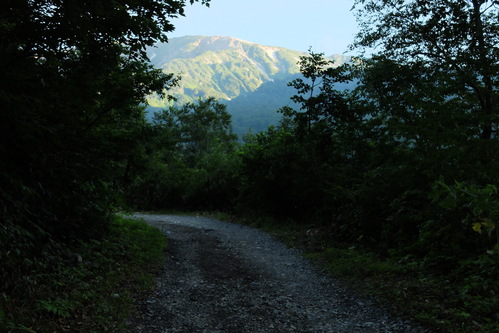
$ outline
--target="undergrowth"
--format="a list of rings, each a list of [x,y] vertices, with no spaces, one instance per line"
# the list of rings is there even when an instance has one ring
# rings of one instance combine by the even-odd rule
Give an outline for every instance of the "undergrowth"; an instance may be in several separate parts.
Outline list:
[[[242,218],[219,213],[217,217],[253,226],[264,230],[277,237],[290,246],[301,249],[306,257],[316,263],[327,273],[362,295],[377,300],[397,314],[411,319],[431,332],[474,333],[499,333],[499,271],[485,279],[479,268],[488,260],[493,260],[489,255],[472,262],[463,262],[458,270],[445,274],[428,266],[423,259],[410,256],[380,255],[366,248],[332,242],[330,236],[323,228],[312,225],[302,225],[290,222],[277,222],[269,218]]]
[[[48,249],[42,249],[38,256],[19,263],[19,270],[12,267],[9,281],[3,281],[0,297],[0,332],[7,332],[121,332],[125,328],[126,319],[132,311],[134,296],[151,288],[154,280],[155,274],[164,262],[164,249],[167,241],[160,231],[140,221],[117,217],[109,232],[100,238],[74,244],[70,248],[59,246],[52,246]]]

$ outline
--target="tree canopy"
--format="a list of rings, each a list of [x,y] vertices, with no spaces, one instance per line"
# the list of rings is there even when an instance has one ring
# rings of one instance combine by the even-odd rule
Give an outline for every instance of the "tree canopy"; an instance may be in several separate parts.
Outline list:
[[[39,235],[62,238],[96,232],[103,227],[117,199],[117,184],[123,175],[130,150],[135,143],[132,133],[143,123],[143,111],[139,104],[145,102],[146,93],[159,92],[176,83],[176,78],[151,67],[144,49],[158,41],[167,41],[166,34],[174,29],[170,19],[184,14],[184,5],[197,1],[122,0],[101,2],[64,0],[21,1],[7,0],[0,5],[0,95],[2,106],[0,125],[0,151],[2,158],[0,165],[0,200],[2,227],[0,237],[4,253],[11,253],[15,242],[22,243],[27,235],[40,241]],[[210,0],[201,0],[202,4],[208,5]]]
[[[228,207],[235,198],[238,169],[237,157],[235,153],[237,136],[232,131],[231,117],[226,110],[226,106],[211,98],[179,106],[173,106],[155,114],[152,124],[146,127],[146,134],[143,141],[144,154],[142,159],[133,165],[134,177],[128,187],[126,196],[129,204],[142,209],[188,208],[193,209],[220,209]]]
[[[422,75],[432,76],[439,80],[445,80],[445,84],[448,89],[445,99],[467,99],[474,112],[479,112],[480,136],[485,139],[490,139],[497,131],[499,101],[497,88],[499,77],[499,51],[497,47],[499,43],[499,3],[494,0],[440,0],[430,1],[408,0],[356,0],[355,5],[361,29],[357,36],[354,47],[374,50],[375,54],[394,60],[401,64],[418,64],[419,70],[423,70]]]

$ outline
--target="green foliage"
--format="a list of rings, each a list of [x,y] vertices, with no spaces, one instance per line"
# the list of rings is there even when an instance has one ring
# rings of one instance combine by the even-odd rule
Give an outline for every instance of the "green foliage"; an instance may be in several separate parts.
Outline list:
[[[424,64],[432,74],[446,76],[444,86],[452,91],[448,99],[458,100],[460,105],[467,105],[468,110],[479,113],[476,121],[482,138],[490,139],[496,126],[498,102],[497,95],[497,77],[499,62],[499,53],[497,46],[499,42],[498,25],[498,10],[496,1],[468,0],[441,0],[432,2],[384,0],[357,0],[356,5],[358,18],[361,23],[361,30],[357,36],[355,46],[368,48],[378,46],[379,53],[402,64]]]
[[[238,167],[238,160],[235,153],[237,137],[232,133],[230,116],[226,111],[225,105],[217,102],[212,98],[204,100],[199,99],[197,103],[189,103],[181,107],[173,106],[156,115],[153,124],[149,126],[142,164],[137,163],[134,168],[135,176],[134,180],[126,190],[128,202],[143,209],[192,208],[203,208],[226,207],[234,199]]]
[[[437,274],[426,266],[424,262],[411,254],[400,256],[396,254],[382,255],[366,248],[334,240],[334,230],[323,224],[305,224],[290,220],[283,222],[261,214],[237,216],[237,218],[229,217],[231,221],[246,224],[263,229],[292,247],[300,249],[304,256],[312,260],[328,273],[359,294],[382,301],[384,306],[390,306],[393,312],[420,325],[430,332],[476,332],[487,333],[497,331],[497,301],[493,284],[489,282],[485,283],[481,277],[485,270],[490,274],[496,274],[488,267],[480,270],[481,265],[471,263],[455,276]]]
[[[438,201],[442,207],[451,210],[455,210],[459,206],[469,211],[464,222],[475,231],[481,234],[484,233],[490,237],[495,236],[496,245],[499,245],[499,240],[497,228],[499,216],[499,196],[497,186],[489,184],[483,187],[480,187],[474,184],[471,185],[457,182],[454,186],[449,186],[439,180],[434,186],[431,196],[434,201]]]
[[[482,50],[489,64],[496,64],[497,48],[497,22],[491,19],[497,12],[494,6],[481,5],[480,17],[459,23],[471,26],[464,33],[473,37],[456,40],[456,46],[447,37],[425,30],[435,24],[457,29],[451,21],[470,17],[478,12],[469,3],[439,19],[437,13],[453,1],[444,1],[426,6],[418,2],[358,1],[361,19],[371,17],[358,37],[357,46],[373,46],[377,41],[389,45],[370,60],[361,59],[351,64],[335,68],[319,53],[301,59],[303,79],[296,79],[291,84],[299,93],[291,99],[301,105],[301,111],[288,111],[293,125],[288,133],[294,140],[282,141],[270,130],[256,141],[257,148],[275,154],[262,170],[285,160],[279,152],[291,150],[301,156],[291,158],[297,170],[292,173],[287,165],[285,173],[292,179],[283,182],[263,175],[256,176],[280,187],[281,183],[290,184],[280,191],[291,198],[299,197],[308,211],[321,212],[326,222],[333,225],[340,239],[361,239],[385,252],[394,246],[424,256],[430,252],[441,261],[451,260],[452,252],[462,258],[483,251],[459,224],[458,212],[447,212],[427,198],[433,183],[439,177],[482,183],[495,183],[498,161],[494,153],[498,141],[487,134],[487,129],[496,126],[494,122],[483,123],[487,101],[483,96],[496,96],[493,75],[487,68],[477,66],[473,57]],[[339,91],[336,86],[349,81],[358,83],[358,87],[349,92]],[[449,54],[438,54],[434,43],[449,44]],[[459,57],[465,45],[470,49],[477,46],[475,55]],[[425,19],[412,23],[414,16],[423,15],[419,10],[425,6]],[[487,37],[484,45],[470,44],[470,40],[483,38]],[[311,195],[295,185],[301,181],[312,191]],[[477,75],[464,81],[461,69]],[[486,35],[480,35],[478,22],[485,27]],[[255,188],[252,196],[259,197],[262,191]],[[290,200],[283,207],[295,207]],[[425,42],[416,45],[416,37]],[[297,215],[291,208],[290,215]]]
[[[298,92],[292,99],[301,106],[300,111],[284,109],[286,116],[279,125],[247,138],[246,145],[242,147],[243,174],[242,193],[243,205],[305,224],[319,223],[333,240],[367,247],[384,257],[410,257],[423,271],[451,278],[458,292],[469,296],[450,296],[474,304],[465,310],[453,309],[453,313],[468,318],[483,312],[485,320],[496,320],[497,302],[491,300],[497,293],[497,231],[498,137],[490,134],[497,129],[497,71],[490,71],[498,64],[498,41],[497,7],[487,1],[440,1],[430,4],[414,1],[373,1],[357,1],[365,22],[356,45],[369,47],[382,42],[381,52],[370,59],[357,59],[353,63],[336,68],[319,53],[301,59],[303,77],[290,83]],[[338,85],[354,81],[358,86],[349,91],[337,90]],[[457,39],[450,39],[447,30],[439,31],[443,27],[460,34]],[[369,272],[390,269],[383,266],[369,267]],[[441,18],[436,14],[453,7]],[[455,187],[444,185],[457,180]],[[435,45],[442,45],[440,52]]]
[[[271,126],[267,132],[249,135],[245,139],[245,144],[241,149],[239,153],[243,163],[241,189],[241,196],[239,200],[241,207],[248,207],[281,216],[291,215],[299,211],[302,207],[301,198],[294,195],[305,182],[305,175],[300,174],[300,167],[304,157],[302,150],[297,150],[298,146],[287,123],[282,121],[278,127]],[[308,201],[310,192],[305,192],[302,198]]]
[[[96,238],[111,231],[113,213],[120,202],[121,191],[129,176],[129,165],[141,151],[137,137],[141,134],[144,123],[144,109],[138,106],[146,101],[146,95],[155,92],[160,93],[177,82],[176,78],[150,66],[144,49],[159,41],[166,41],[166,34],[174,29],[169,20],[183,14],[184,4],[197,1],[143,1],[121,0],[108,2],[78,1],[7,1],[0,3],[0,99],[2,106],[0,113],[0,254],[0,291],[2,306],[1,318],[9,317],[1,329],[9,325],[11,312],[2,309],[30,309],[35,316],[30,319],[33,324],[41,312],[65,316],[72,311],[73,302],[66,303],[66,298],[43,293],[43,279],[51,277],[50,265],[66,274],[79,274],[69,268],[66,272],[58,262],[66,248],[78,241]],[[16,324],[16,330],[29,331],[30,324]],[[67,275],[68,282],[74,277]],[[201,0],[204,5],[210,0]]]
[[[469,230],[468,237],[475,241],[474,247],[470,251],[479,251],[476,256],[460,262],[459,268],[454,275],[459,278],[465,276],[462,288],[463,297],[470,298],[480,296],[484,298],[496,295],[499,291],[499,233],[497,224],[499,213],[499,200],[497,187],[493,185],[479,186],[475,184],[469,184],[456,182],[454,186],[450,186],[441,181],[435,183],[431,197],[448,211],[458,212],[462,219],[462,227]],[[475,308],[480,308],[487,312],[493,311],[499,307],[498,301],[484,304],[475,304]],[[472,302],[480,301],[476,299]]]
[[[66,318],[70,316],[70,310],[74,307],[67,300],[57,299],[55,300],[39,300],[38,303],[39,305],[38,310],[46,311],[49,315],[54,315],[57,317],[61,317]]]
[[[146,94],[159,92],[177,82],[171,74],[165,74],[149,65],[144,49],[158,41],[166,41],[165,33],[174,29],[169,20],[183,14],[184,1],[122,1],[96,4],[87,1],[56,3],[49,1],[25,2],[15,1],[3,2],[0,9],[3,14],[0,29],[0,65],[3,69],[0,78],[0,96],[2,103],[2,120],[0,124],[0,152],[2,156],[0,167],[0,208],[3,227],[0,232],[0,238],[4,253],[9,253],[16,242],[15,234],[35,235],[36,241],[45,242],[51,237],[72,239],[105,229],[117,200],[117,185],[124,173],[128,151],[123,148],[134,144],[129,135],[143,120],[143,110],[137,106],[144,102]]]
[[[117,218],[114,226],[118,232],[122,234],[128,245],[127,249],[131,255],[131,259],[128,264],[135,269],[141,269],[146,273],[151,273],[161,268],[165,258],[164,250],[167,244],[167,240],[162,232],[160,232],[157,228],[150,226],[144,222],[125,218]],[[136,277],[145,284],[138,286],[142,288],[152,289],[153,275],[149,274],[142,276],[140,274]],[[134,273],[140,273],[138,270]]]
[[[163,266],[166,241],[164,235],[158,230],[142,222],[118,217],[111,226],[111,232],[100,238],[74,244],[70,247],[40,249],[43,255],[35,259],[26,261],[22,264],[29,274],[20,273],[9,287],[4,289],[0,301],[0,328],[6,332],[56,332],[69,331],[88,332],[123,331],[127,319],[133,306],[132,300],[136,292],[148,290],[153,286],[154,274]],[[3,284],[10,282],[4,279]]]

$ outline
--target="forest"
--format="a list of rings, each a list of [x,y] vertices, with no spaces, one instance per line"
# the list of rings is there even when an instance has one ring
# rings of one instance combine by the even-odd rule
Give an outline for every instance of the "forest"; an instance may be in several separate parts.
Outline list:
[[[361,26],[351,50],[360,56],[337,68],[321,54],[312,52],[300,60],[301,76],[288,84],[296,90],[292,100],[298,108],[282,107],[280,123],[258,133],[248,133],[241,143],[232,130],[231,119],[223,104],[212,97],[158,111],[152,121],[145,121],[145,96],[176,85],[179,79],[149,65],[145,49],[158,41],[167,41],[167,33],[174,29],[170,19],[182,15],[184,6],[198,1],[121,0],[100,2],[86,1],[30,1],[6,0],[0,6],[0,95],[2,106],[0,125],[0,262],[0,319],[8,321],[14,291],[29,285],[28,279],[17,287],[15,281],[34,272],[70,244],[98,239],[113,229],[118,211],[150,210],[223,211],[238,216],[266,216],[276,223],[318,229],[328,242],[365,249],[381,257],[406,262],[424,272],[442,276],[456,287],[455,293],[465,309],[460,314],[464,321],[491,333],[499,331],[499,135],[499,2],[495,0],[356,0],[354,10]],[[352,89],[335,89],[350,82]]]

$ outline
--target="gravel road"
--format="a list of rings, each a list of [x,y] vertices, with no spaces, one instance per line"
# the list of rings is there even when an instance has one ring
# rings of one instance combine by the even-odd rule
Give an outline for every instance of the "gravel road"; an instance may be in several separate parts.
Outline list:
[[[369,300],[358,298],[335,281],[322,274],[296,251],[285,246],[264,232],[248,227],[201,217],[135,214],[135,218],[141,218],[163,231],[169,239],[167,263],[157,281],[156,289],[139,304],[139,312],[129,320],[130,333],[203,332],[207,333],[224,332],[333,332],[337,333],[370,332],[392,332],[419,333],[424,331],[399,318],[393,316]]]

